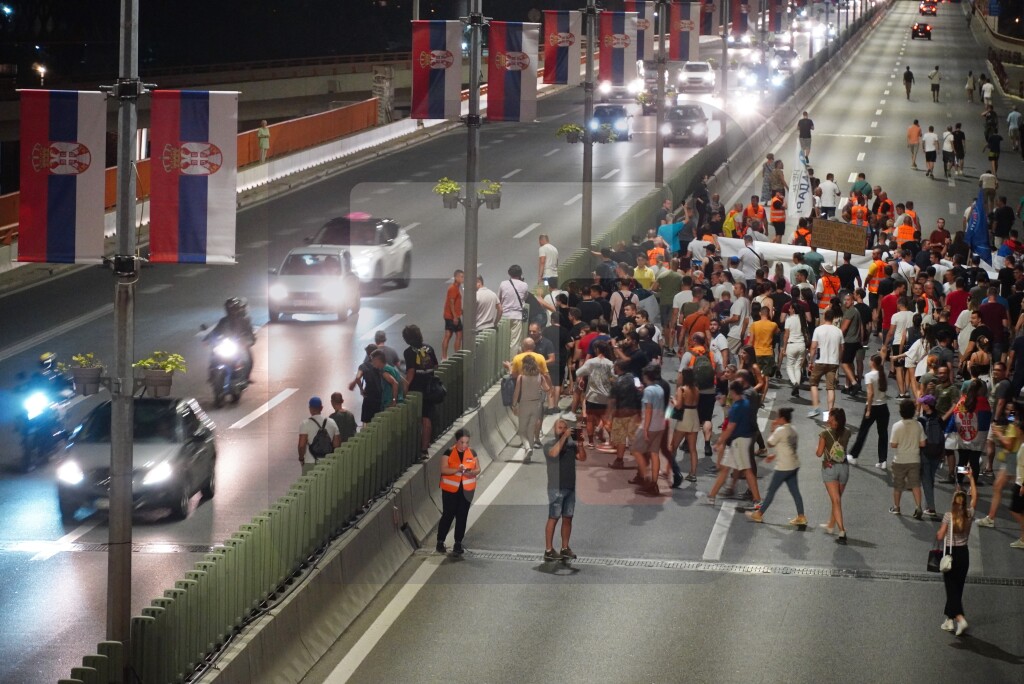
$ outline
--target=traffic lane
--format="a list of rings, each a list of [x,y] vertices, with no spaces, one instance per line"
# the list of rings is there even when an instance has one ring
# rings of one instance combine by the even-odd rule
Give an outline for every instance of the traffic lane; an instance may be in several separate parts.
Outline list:
[[[1024,647],[1021,616],[1011,600],[1015,588],[969,585],[964,597],[972,630],[960,640],[938,629],[945,596],[940,582],[770,576],[577,565],[571,568],[536,562],[497,562],[469,557],[462,561],[446,561],[405,609],[348,681],[363,682],[444,679],[455,682],[505,681],[511,671],[522,681],[543,681],[556,667],[562,680],[586,682],[676,681],[682,669],[692,681],[745,682],[753,680],[805,682],[835,681],[837,672],[858,671],[866,680],[943,681],[951,671],[971,671],[1000,682],[1015,679]],[[335,647],[304,683],[320,684],[345,652]],[[359,634],[383,606],[375,603],[356,624]],[[459,643],[457,657],[446,657],[442,644]],[[837,628],[837,615],[845,625],[874,625],[873,629]],[[902,657],[877,657],[881,653],[892,654],[895,639]],[[417,556],[409,566],[433,561]],[[881,615],[891,616],[886,624],[878,623]],[[627,656],[622,643],[631,644]]]

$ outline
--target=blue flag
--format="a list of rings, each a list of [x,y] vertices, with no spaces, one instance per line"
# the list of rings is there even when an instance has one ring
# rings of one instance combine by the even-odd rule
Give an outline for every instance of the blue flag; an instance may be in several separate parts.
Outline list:
[[[985,212],[984,191],[979,188],[978,195],[968,218],[965,240],[973,252],[980,257],[984,263],[993,264],[988,232],[988,219]]]

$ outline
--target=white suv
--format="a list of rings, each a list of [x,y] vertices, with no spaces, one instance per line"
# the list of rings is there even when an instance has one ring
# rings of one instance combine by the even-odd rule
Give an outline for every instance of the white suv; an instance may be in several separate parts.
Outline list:
[[[684,63],[678,77],[680,91],[702,91],[713,92],[716,87],[716,74],[708,61],[689,61]]]
[[[353,213],[329,221],[321,227],[315,236],[306,240],[312,245],[336,245],[345,247],[351,256],[352,268],[361,282],[380,290],[384,282],[391,280],[399,287],[408,287],[411,275],[411,259],[412,243],[406,231],[395,220],[388,218],[377,218],[361,213]]]

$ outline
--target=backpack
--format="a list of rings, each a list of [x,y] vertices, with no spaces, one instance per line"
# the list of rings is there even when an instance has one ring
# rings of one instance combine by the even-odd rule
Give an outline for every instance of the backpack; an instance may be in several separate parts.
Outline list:
[[[631,409],[635,410],[641,408],[641,402],[642,392],[636,388],[634,376],[630,373],[625,373],[616,379],[612,387],[612,395],[616,401],[616,407],[619,409]]]
[[[846,454],[845,449],[833,433],[829,430],[827,433],[831,439],[832,443],[827,449],[826,453],[830,461],[834,463],[843,463],[846,459]]]
[[[500,392],[503,406],[507,407],[511,407],[513,403],[516,384],[516,379],[509,375],[502,378],[500,385]]]
[[[715,369],[708,353],[698,354],[691,350],[691,357],[689,366],[693,369],[698,389],[703,390],[712,389],[715,385]]]
[[[431,348],[424,346],[415,350],[415,358],[417,370],[422,371],[433,371],[437,366],[435,358],[431,353]]]
[[[436,405],[444,402],[447,395],[447,389],[441,379],[434,374],[432,374],[428,381],[427,385],[424,392],[424,398],[428,403]]]
[[[922,451],[925,456],[931,459],[939,459],[944,455],[945,447],[945,435],[943,422],[934,412],[930,415],[919,418],[922,425],[925,436],[925,446]]]
[[[333,441],[326,429],[327,419],[324,420],[323,424],[318,424],[314,418],[310,418],[314,423],[318,425],[318,429],[309,445],[309,451],[316,461],[330,454],[333,450]]]

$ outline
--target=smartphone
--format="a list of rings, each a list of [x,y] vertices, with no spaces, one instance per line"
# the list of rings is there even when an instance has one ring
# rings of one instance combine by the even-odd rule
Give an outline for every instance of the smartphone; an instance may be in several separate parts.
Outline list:
[[[965,466],[959,466],[956,468],[956,472],[961,475],[966,474],[969,472],[969,467]]]

